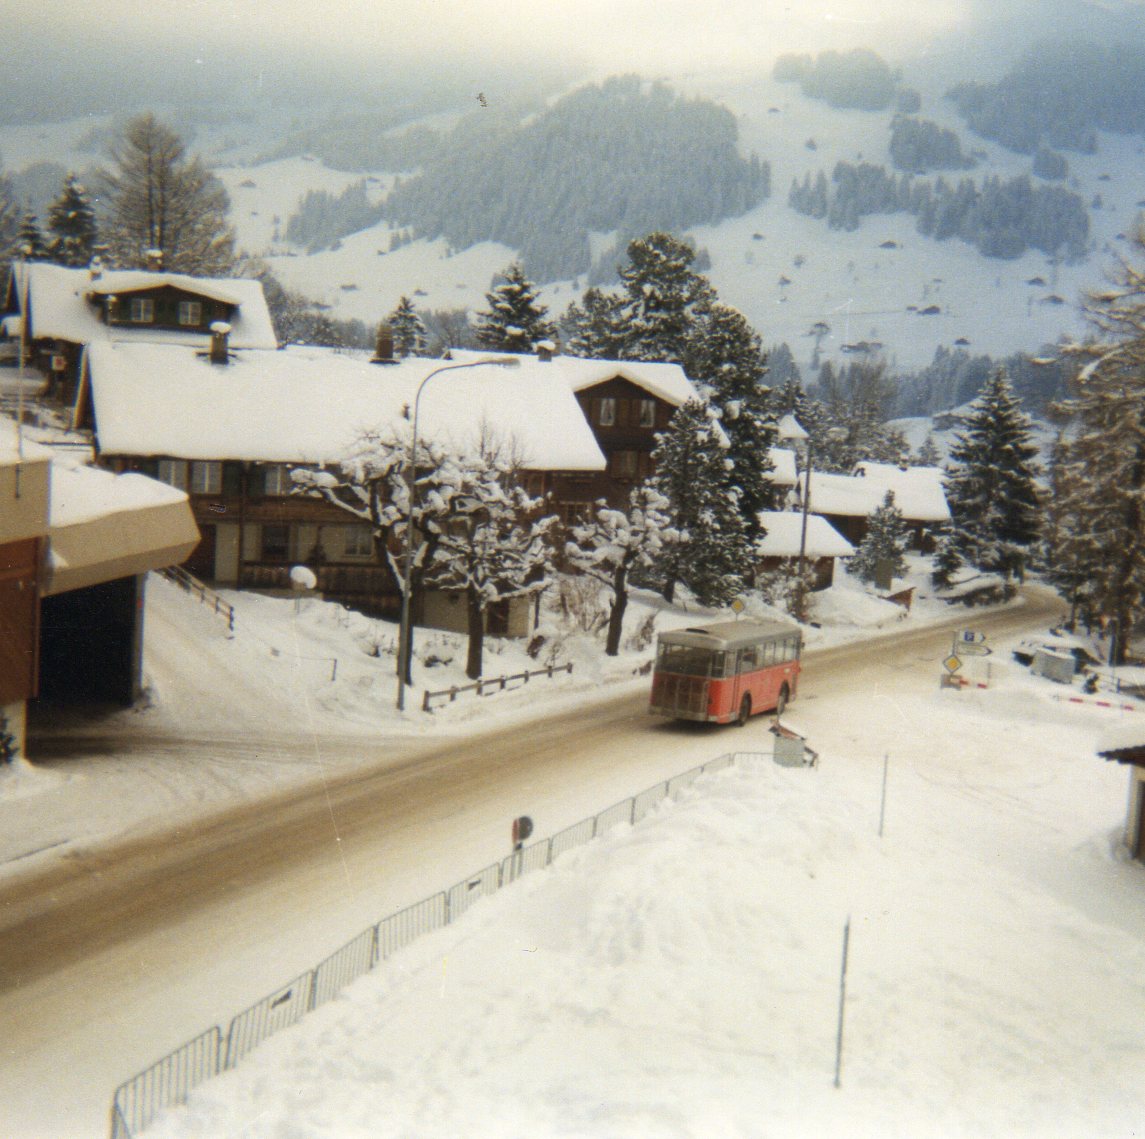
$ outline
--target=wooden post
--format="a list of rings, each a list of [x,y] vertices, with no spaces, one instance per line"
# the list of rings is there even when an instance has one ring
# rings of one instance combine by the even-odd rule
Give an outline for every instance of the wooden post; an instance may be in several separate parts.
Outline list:
[[[849,914],[844,929],[838,1017],[834,1087],[838,1089],[841,1085],[841,1066],[843,1042],[844,1018],[849,945],[850,916]]]

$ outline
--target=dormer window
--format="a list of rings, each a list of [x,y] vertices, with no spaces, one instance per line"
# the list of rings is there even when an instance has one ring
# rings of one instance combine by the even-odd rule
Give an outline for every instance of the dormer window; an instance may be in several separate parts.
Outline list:
[[[646,428],[650,428],[655,426],[656,413],[656,402],[652,399],[641,399],[639,402],[639,426]]]
[[[178,305],[178,325],[185,327],[199,327],[202,323],[202,304],[198,301],[180,301]]]
[[[154,301],[150,298],[132,297],[129,303],[129,319],[131,323],[154,323]]]
[[[599,400],[598,411],[598,424],[601,426],[613,426],[616,421],[616,398],[604,397]]]

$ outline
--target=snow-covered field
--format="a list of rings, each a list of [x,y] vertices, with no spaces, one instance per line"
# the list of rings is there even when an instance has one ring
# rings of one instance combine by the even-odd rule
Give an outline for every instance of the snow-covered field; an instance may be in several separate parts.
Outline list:
[[[1120,853],[1126,772],[1095,757],[1095,743],[1111,725],[1131,715],[1063,702],[1061,688],[1032,677],[998,651],[988,690],[938,690],[935,663],[905,672],[892,691],[870,691],[861,678],[828,698],[799,701],[789,720],[821,754],[817,768],[780,768],[766,755],[704,780],[634,828],[618,829],[471,909],[461,921],[396,955],[303,1022],[264,1044],[236,1070],[204,1085],[147,1134],[184,1139],[202,1136],[632,1137],[721,1136],[1133,1136],[1145,1117],[1142,977],[1145,973],[1145,870]],[[844,925],[850,934],[840,1087],[834,1085]],[[727,740],[728,747],[768,748],[762,722]]]
[[[766,755],[708,779],[634,828],[617,830],[471,909],[460,922],[396,955],[329,1005],[257,1049],[239,1069],[204,1085],[149,1136],[561,1136],[657,1139],[662,1136],[1134,1136],[1145,1118],[1141,978],[1145,973],[1145,870],[1121,853],[1127,773],[1093,754],[1108,731],[1143,714],[1065,702],[1069,690],[1029,675],[996,644],[987,690],[939,690],[937,661],[906,658],[893,686],[873,686],[860,674],[828,693],[802,696],[788,715],[821,756],[817,768],[780,768]],[[463,699],[431,717],[393,711],[392,628],[348,616],[340,607],[240,596],[237,637],[165,583],[151,583],[148,619],[152,707],[112,717],[102,730],[242,732],[228,716],[254,695],[283,730],[454,734],[503,722],[626,686],[646,652],[632,646],[610,663],[586,639],[569,638],[561,651],[577,664],[573,676],[486,700]],[[54,819],[105,837],[301,780],[315,776],[304,760],[240,766],[223,781],[160,754],[84,765],[83,775],[19,769],[0,788],[1,858],[15,858],[25,817],[42,830]],[[811,649],[950,616],[945,606],[926,598],[908,618],[844,581],[821,599]],[[719,748],[770,751],[766,720],[698,742],[697,764]],[[833,1086],[843,929],[851,921],[841,1087]],[[421,670],[418,685],[456,682],[457,662]],[[486,672],[517,671],[529,658],[507,645]],[[449,637],[422,632],[422,652],[448,657]],[[661,626],[697,619],[696,612],[666,611]],[[632,614],[631,631],[654,604],[646,597]],[[199,689],[176,683],[192,667]]]

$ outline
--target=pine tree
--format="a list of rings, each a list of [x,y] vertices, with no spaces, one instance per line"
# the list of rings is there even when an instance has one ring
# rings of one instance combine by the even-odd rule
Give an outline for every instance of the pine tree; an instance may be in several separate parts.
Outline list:
[[[630,243],[627,248],[628,262],[619,269],[626,297],[626,317],[628,329],[621,355],[626,359],[683,363],[695,319],[715,301],[715,293],[707,279],[691,269],[697,255],[691,245],[667,233],[657,232]]]
[[[910,535],[901,510],[896,506],[894,492],[888,490],[881,505],[869,516],[865,535],[855,555],[847,564],[847,572],[868,583],[875,583],[884,572],[892,578],[906,573],[905,553],[909,545]]]
[[[1036,480],[1039,474],[1036,445],[1032,442],[1030,420],[1021,411],[1004,370],[998,369],[990,378],[968,412],[965,430],[958,435],[950,450],[945,489],[952,516],[953,539],[961,555],[977,568],[1022,580],[1027,560],[1039,536],[1040,514]]]
[[[1059,409],[1071,415],[1075,425],[1056,507],[1064,537],[1056,555],[1060,568],[1075,578],[1091,576],[1087,591],[1094,614],[1116,621],[1112,660],[1123,663],[1129,632],[1145,613],[1145,268],[1126,260],[1116,270],[1109,288],[1088,298],[1086,311],[1099,336],[1076,352],[1086,362],[1076,378],[1074,395]],[[1137,254],[1145,253],[1145,226],[1133,238]]]
[[[148,112],[130,121],[110,147],[111,168],[100,172],[108,208],[107,237],[115,264],[125,268],[147,267],[155,255],[161,256],[163,270],[204,276],[225,276],[235,267],[234,235],[226,220],[229,202],[223,186],[198,157],[188,158],[182,138]]]
[[[775,467],[769,455],[776,439],[776,421],[771,407],[770,390],[766,385],[767,365],[760,338],[739,311],[715,302],[695,320],[685,346],[684,370],[708,395],[712,406],[717,408],[728,443],[727,456],[734,465],[731,477],[740,492],[738,501],[746,536],[751,543],[764,536],[758,514],[776,507],[775,485],[768,476]]]
[[[560,322],[565,335],[565,347],[570,355],[599,359],[618,359],[622,357],[628,332],[624,297],[591,287],[584,293],[580,305],[572,302]]]
[[[392,335],[394,352],[400,357],[423,356],[428,355],[428,332],[411,299],[403,295],[395,308],[386,319]]]
[[[534,353],[539,343],[556,340],[556,325],[547,319],[548,309],[539,302],[536,287],[525,275],[520,265],[515,263],[504,271],[504,280],[485,295],[489,309],[476,313],[474,325],[475,337],[481,347],[496,351],[522,353]]]
[[[571,540],[565,546],[566,558],[575,569],[607,586],[612,594],[606,637],[606,656],[618,655],[631,575],[652,568],[665,545],[675,540],[676,534],[669,524],[670,505],[665,497],[649,485],[644,484],[631,490],[627,511],[608,508],[604,500],[597,502],[592,518],[571,528]]]
[[[0,254],[9,255],[18,231],[20,216],[11,180],[7,174],[0,170]]]
[[[48,255],[47,245],[35,214],[31,212],[26,212],[21,222],[16,240],[16,249],[20,258],[26,261],[41,261],[46,259]]]
[[[733,464],[726,454],[727,443],[709,406],[693,399],[677,410],[652,455],[656,473],[651,484],[669,501],[669,519],[680,540],[663,551],[655,569],[662,595],[671,602],[677,584],[683,583],[703,605],[718,605],[730,601],[742,588],[751,557],[739,508],[740,491],[732,481]]]
[[[1093,603],[1094,588],[1101,572],[1102,552],[1097,544],[1086,540],[1085,519],[1079,511],[1090,502],[1088,484],[1083,467],[1072,461],[1070,443],[1060,435],[1051,450],[1048,468],[1050,490],[1043,529],[1041,560],[1046,578],[1070,604],[1069,629],[1073,629],[1079,616],[1089,625],[1101,614]]]
[[[84,267],[91,263],[98,237],[95,211],[85,187],[74,173],[69,173],[65,179],[59,198],[51,205],[48,216],[49,252],[51,259],[58,264],[73,267]]]
[[[932,434],[928,432],[925,438],[912,462],[914,466],[939,466],[942,461],[942,456]]]

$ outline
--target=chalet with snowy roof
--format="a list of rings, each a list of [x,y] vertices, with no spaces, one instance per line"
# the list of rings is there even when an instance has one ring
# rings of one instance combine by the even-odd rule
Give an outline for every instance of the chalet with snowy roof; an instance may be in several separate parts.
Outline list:
[[[864,462],[857,465],[854,474],[846,475],[814,471],[795,488],[794,500],[802,506],[801,494],[805,483],[809,483],[809,510],[822,516],[853,545],[858,546],[866,533],[868,517],[883,503],[888,490],[894,492],[894,501],[911,530],[913,547],[923,551],[931,544],[933,532],[951,519],[943,487],[943,473],[938,467],[899,467],[887,464]]]
[[[131,703],[142,689],[142,593],[145,573],[183,561],[199,538],[185,494],[137,474],[120,476],[53,455],[47,448],[26,440],[14,421],[0,416],[0,630],[0,709],[18,743],[23,741],[25,702],[35,696],[66,700],[85,699]]]
[[[556,376],[574,393],[584,418],[606,460],[605,470],[557,479],[553,488],[554,511],[567,523],[603,497],[611,506],[624,506],[632,489],[653,473],[652,457],[657,434],[665,430],[678,407],[700,396],[679,364],[591,359],[568,356],[543,348],[534,356],[520,356],[520,371],[523,379]],[[456,361],[477,358],[480,353],[452,350],[449,356]]]
[[[798,481],[798,471],[796,455],[795,451],[789,448],[773,447],[770,451],[770,456],[772,468],[767,474],[767,478],[779,489],[781,498],[783,491],[789,491],[795,487]]]
[[[1129,772],[1129,789],[1124,836],[1125,843],[1132,857],[1136,859],[1145,860],[1145,728],[1136,724],[1113,729],[1106,734],[1099,747],[1098,755],[1109,761],[1115,761],[1127,767]]]
[[[814,514],[808,514],[805,529],[802,511],[766,511],[757,516],[766,533],[756,546],[758,556],[757,573],[762,574],[796,567],[802,550],[805,566],[814,576],[812,590],[826,589],[833,583],[836,559],[852,557],[857,550],[826,519]]]
[[[443,361],[411,357],[380,368],[364,357],[311,347],[210,354],[170,344],[119,340],[93,342],[85,355],[84,385],[90,388],[95,439],[101,461],[114,469],[144,472],[188,492],[203,538],[186,566],[192,574],[220,585],[289,591],[291,567],[305,564],[315,572],[319,592],[374,613],[395,615],[400,603],[388,573],[375,556],[371,526],[324,500],[295,494],[291,470],[336,464],[366,432],[401,433],[408,429],[408,415],[423,382]],[[556,488],[594,478],[605,470],[605,459],[569,385],[557,370],[489,367],[444,371],[423,388],[419,409],[419,439],[466,448],[490,436],[511,448],[531,494],[553,497]],[[490,633],[527,632],[508,608],[490,615]],[[454,628],[440,599],[430,598],[416,617]],[[463,628],[463,605],[455,623]]]
[[[138,270],[104,271],[97,264],[89,269],[76,269],[40,262],[16,262],[11,269],[0,319],[0,328],[10,347],[16,341],[26,362],[50,379],[53,397],[76,408],[76,422],[83,417],[82,356],[88,345],[111,342],[180,344],[202,351],[211,350],[212,326],[226,325],[231,349],[276,349],[277,340],[260,281],[241,279],[201,279],[179,274]]]

